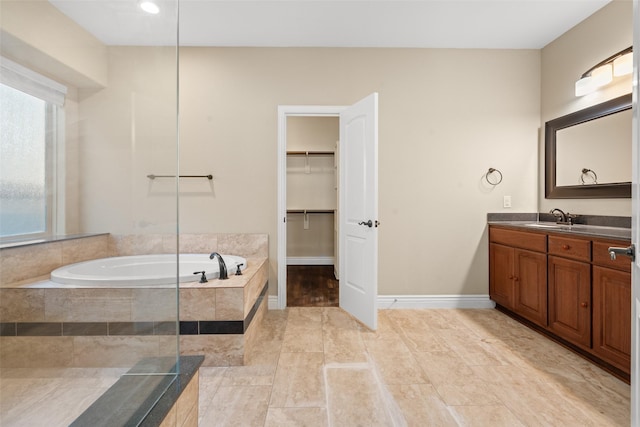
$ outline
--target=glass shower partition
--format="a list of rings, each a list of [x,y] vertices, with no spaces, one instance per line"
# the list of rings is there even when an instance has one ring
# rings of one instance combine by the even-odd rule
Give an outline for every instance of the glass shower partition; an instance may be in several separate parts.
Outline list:
[[[137,426],[175,379],[179,368],[178,279],[178,133],[177,129],[178,79],[178,0],[161,1],[156,15],[141,10],[139,1],[1,0],[0,5],[0,138],[0,373],[0,425],[70,425],[79,416],[91,416],[91,408],[100,410],[101,400],[120,396],[120,403],[109,400],[110,413],[100,417],[104,426],[120,423],[108,417],[118,416]],[[82,277],[80,282],[51,279],[51,272],[66,265],[118,256],[120,264],[109,277]]]

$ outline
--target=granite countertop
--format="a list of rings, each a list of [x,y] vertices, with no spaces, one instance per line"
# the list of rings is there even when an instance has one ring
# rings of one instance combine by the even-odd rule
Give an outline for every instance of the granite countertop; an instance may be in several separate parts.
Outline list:
[[[549,213],[487,213],[487,224],[504,226],[521,230],[546,232],[593,237],[610,238],[631,241],[631,217],[592,215],[578,215],[574,225],[555,224],[555,217]]]
[[[631,228],[580,224],[569,225],[559,224],[552,222],[528,221],[509,221],[496,220],[487,222],[490,225],[497,225],[529,231],[535,231],[550,232],[571,235],[577,235],[593,237],[621,239],[622,240],[631,240]]]

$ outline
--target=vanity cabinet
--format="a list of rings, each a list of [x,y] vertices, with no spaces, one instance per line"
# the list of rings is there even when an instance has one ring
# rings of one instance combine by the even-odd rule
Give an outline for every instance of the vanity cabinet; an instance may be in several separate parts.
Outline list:
[[[591,286],[590,267],[588,263],[580,262],[555,256],[549,256],[548,262],[549,324],[549,329],[561,337],[576,344],[588,349],[591,345]]]
[[[615,260],[610,259],[608,248],[612,246],[628,246],[628,241],[607,239],[587,236],[577,236],[547,231],[523,231],[518,228],[493,226],[489,226],[489,290],[491,299],[495,301],[499,308],[549,336],[562,342],[600,364],[621,377],[630,374],[631,325],[631,261],[626,257],[619,257]]]
[[[593,351],[600,357],[618,368],[627,371],[630,365],[631,351],[631,261],[625,257],[619,257],[615,260],[611,260],[608,254],[608,246],[624,246],[629,244],[624,242],[594,243],[593,288]]]
[[[507,231],[496,229],[491,233],[490,254],[490,290],[491,298],[499,304],[532,321],[543,326],[547,325],[547,290],[546,275],[547,263],[545,251],[546,247],[546,237],[532,233]]]

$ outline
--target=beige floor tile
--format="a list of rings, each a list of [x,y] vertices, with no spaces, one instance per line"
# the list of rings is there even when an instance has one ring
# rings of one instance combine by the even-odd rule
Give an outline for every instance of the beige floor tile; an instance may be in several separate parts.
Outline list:
[[[450,406],[471,405],[494,405],[501,404],[500,400],[491,390],[490,386],[483,382],[477,380],[464,384],[442,384],[435,389],[445,403]]]
[[[517,414],[518,418],[524,421],[527,425],[540,426],[560,425],[565,426],[586,426],[597,425],[566,398],[547,383],[531,381],[529,383],[511,384],[491,384],[491,390],[513,414]]]
[[[276,369],[276,365],[254,365],[250,366],[245,366],[229,367],[224,374],[221,385],[223,386],[242,385],[265,385],[270,386],[272,385]]]
[[[594,425],[605,426],[621,426],[630,424],[629,403],[629,399],[620,395],[616,391],[603,387],[599,386],[587,381],[570,381],[564,380],[561,382],[555,382],[547,385],[572,404],[572,406],[581,411],[586,417],[594,422]]]
[[[400,424],[398,425],[419,426],[456,426],[457,424],[446,405],[435,391],[432,385],[426,384],[414,384],[412,385],[392,385],[388,386],[391,394],[402,412],[406,424]]]
[[[367,342],[367,348],[385,384],[426,384],[430,382],[427,376],[417,363],[414,356],[402,342],[399,343],[378,340]]]
[[[319,326],[307,327],[300,326],[292,327],[288,327],[285,332],[281,350],[283,352],[289,353],[298,352],[323,352],[323,332],[320,324]]]
[[[328,425],[328,420],[325,408],[269,408],[265,424],[265,427],[324,427]]]
[[[209,407],[200,419],[199,425],[203,427],[214,426],[222,426],[229,427],[233,426],[244,427],[263,426],[266,418],[269,397],[271,390],[271,386],[220,386],[216,392]]]
[[[325,393],[322,368],[324,360],[323,353],[284,353],[280,357],[274,380],[273,390],[271,396],[270,407],[325,407]]]
[[[468,366],[464,362],[454,351],[446,351],[444,352],[426,352],[414,353],[416,359],[418,364],[426,374],[432,384],[437,387],[443,384],[450,384],[463,385],[476,379],[474,371]]]
[[[394,416],[402,416],[389,394],[384,392],[381,380],[377,378],[371,366],[367,364],[361,364],[343,365],[338,364],[327,366],[325,370],[325,377],[327,393],[327,410],[330,426],[389,426],[393,425]]]
[[[222,367],[201,367],[199,371],[199,418],[202,419],[202,418],[210,406],[216,393],[222,382],[225,373],[228,368]]]
[[[414,330],[406,330],[402,329],[399,334],[406,345],[413,352],[443,352],[451,350],[451,349],[446,340],[444,340],[434,331],[428,328],[424,328],[422,331]]]
[[[311,307],[307,308],[293,307],[288,308],[287,326],[304,326],[310,324],[317,324],[322,322],[323,308],[317,308]]]
[[[381,339],[385,340],[400,339],[400,337],[393,322],[390,317],[390,314],[395,310],[379,310],[378,315],[378,329],[375,331],[363,327],[359,327],[362,337],[365,341]]]
[[[319,308],[290,308],[287,323],[284,334],[281,351],[285,353],[300,352],[323,352],[323,334],[322,321],[323,309]]]
[[[596,366],[495,310],[379,310],[379,329],[372,332],[339,308],[291,308],[266,312],[250,356],[245,361],[245,366],[200,368],[199,426],[377,426],[615,426],[629,425],[630,387]],[[123,373],[123,369],[75,368],[4,368],[0,370],[0,423],[5,427],[28,425],[67,426],[73,414],[94,399]]]
[[[515,415],[507,408],[503,405],[484,405],[482,406],[457,406],[451,407],[451,411],[460,426],[495,427],[512,427],[525,426],[526,424],[521,423]],[[550,427],[555,424],[549,424]]]
[[[325,363],[347,363],[366,362],[367,358],[367,352],[365,345],[359,332],[355,330],[343,329],[338,329],[324,328],[323,333],[323,346],[325,359]]]

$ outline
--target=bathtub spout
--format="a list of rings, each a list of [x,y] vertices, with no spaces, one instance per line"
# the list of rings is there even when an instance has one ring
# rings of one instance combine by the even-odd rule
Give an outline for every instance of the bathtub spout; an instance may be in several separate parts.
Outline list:
[[[210,259],[212,259],[215,257],[219,258],[218,259],[219,265],[219,279],[223,280],[228,279],[228,277],[226,265],[222,257],[219,253],[215,252],[214,252],[210,255]]]

